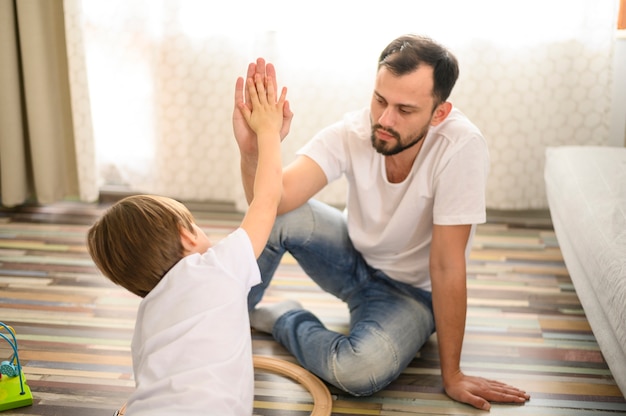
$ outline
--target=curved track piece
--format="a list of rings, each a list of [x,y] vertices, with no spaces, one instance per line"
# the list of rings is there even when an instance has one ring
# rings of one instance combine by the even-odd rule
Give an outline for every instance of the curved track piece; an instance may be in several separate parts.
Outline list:
[[[324,383],[314,375],[300,366],[284,360],[267,356],[254,355],[253,360],[254,368],[271,372],[288,377],[303,385],[309,392],[312,396],[314,402],[311,416],[330,416],[332,408],[332,398],[328,389]],[[114,416],[123,416],[126,409],[126,403],[119,410],[115,412]]]
[[[309,391],[313,398],[314,403],[311,416],[330,416],[332,408],[332,399],[329,391],[327,387],[321,380],[311,373],[300,366],[284,360],[267,356],[253,355],[254,368],[265,370],[289,377],[301,384]]]

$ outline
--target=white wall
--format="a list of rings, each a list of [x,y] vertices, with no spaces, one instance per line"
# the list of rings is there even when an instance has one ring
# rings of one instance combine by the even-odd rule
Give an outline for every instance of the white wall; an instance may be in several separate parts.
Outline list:
[[[211,23],[232,21],[208,2],[176,2],[151,0],[149,9],[143,1],[122,0],[103,2],[96,0],[74,0],[91,10],[87,19],[67,1],[66,13],[75,15],[73,30],[84,31],[90,102],[81,107],[91,108],[99,167],[106,184],[125,184],[138,191],[159,193],[185,200],[243,201],[239,176],[239,162],[230,121],[234,78],[245,73],[246,63],[261,55],[278,65],[279,82],[290,87],[289,98],[296,116],[288,139],[283,144],[285,162],[321,128],[340,118],[345,111],[368,105],[379,51],[396,35],[409,32],[426,33],[450,47],[461,63],[461,76],[451,100],[481,128],[490,146],[492,167],[488,185],[488,207],[496,209],[547,208],[543,172],[546,146],[624,144],[626,118],[625,40],[615,46],[615,0],[499,2],[495,0],[455,3],[455,13],[450,13],[449,2],[419,2],[411,0],[392,0],[382,9],[359,2],[359,10],[369,16],[352,20],[352,8],[326,15],[316,2],[315,10],[322,14],[302,21],[287,19],[293,25],[239,31],[239,27],[216,32],[204,20],[209,15]],[[339,204],[346,198],[343,184],[338,182],[321,195],[326,202]],[[78,48],[71,48],[70,66],[75,73],[83,67],[71,63],[86,60]],[[476,24],[488,9],[490,19]],[[72,85],[73,90],[85,89],[84,84]],[[381,27],[380,22],[394,22],[391,27]],[[198,13],[198,5],[209,9]]]
[[[610,127],[610,139],[609,144],[612,146],[626,146],[626,30],[618,31],[617,39],[615,45],[613,66],[612,109]]]

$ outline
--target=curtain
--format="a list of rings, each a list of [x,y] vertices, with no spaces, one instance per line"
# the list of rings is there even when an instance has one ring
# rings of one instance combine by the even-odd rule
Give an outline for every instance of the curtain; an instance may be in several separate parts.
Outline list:
[[[530,0],[522,2],[447,0],[438,2],[414,0],[388,0],[383,7],[355,0],[303,2],[268,0],[262,3],[245,0],[218,4],[199,0],[65,0],[76,5],[65,10],[84,39],[85,56],[69,60],[86,62],[87,89],[91,100],[99,185],[168,195],[179,199],[233,201],[244,210],[245,204],[240,184],[238,155],[231,128],[232,95],[236,77],[245,74],[247,64],[260,56],[276,64],[280,85],[286,85],[295,116],[290,134],[283,145],[283,161],[290,162],[296,151],[320,129],[341,118],[345,112],[369,105],[378,55],[389,41],[404,33],[427,34],[450,48],[460,60],[461,75],[450,100],[473,120],[484,133],[490,146],[492,166],[487,195],[487,207],[498,209],[547,208],[543,178],[545,147],[569,144],[608,145],[613,81],[612,64],[617,8],[617,0]],[[345,197],[345,183],[338,181],[318,195],[324,201],[341,206]]]
[[[2,61],[0,73],[0,200],[3,206],[15,206],[28,202],[47,203],[74,198],[94,199],[93,192],[80,194],[79,185],[79,171],[76,156],[75,140],[68,72],[63,7],[63,0],[0,0],[0,54]]]

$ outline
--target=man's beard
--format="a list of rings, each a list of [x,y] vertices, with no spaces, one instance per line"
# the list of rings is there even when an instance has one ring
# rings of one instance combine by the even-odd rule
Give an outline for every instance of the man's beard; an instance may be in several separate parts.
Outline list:
[[[384,128],[379,124],[377,124],[372,127],[371,141],[373,146],[377,152],[385,156],[395,155],[419,143],[427,134],[429,127],[428,125],[423,129],[420,132],[405,143],[404,144],[399,133],[392,129]],[[394,137],[396,141],[394,145],[386,141],[378,140],[376,136],[376,130],[381,130]]]

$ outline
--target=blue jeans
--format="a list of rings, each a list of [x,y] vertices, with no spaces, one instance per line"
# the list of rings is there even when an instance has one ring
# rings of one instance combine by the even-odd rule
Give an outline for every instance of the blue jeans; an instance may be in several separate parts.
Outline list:
[[[350,327],[348,336],[327,329],[313,314],[305,310],[290,311],[279,318],[273,329],[273,337],[294,355],[301,365],[327,382],[355,396],[366,396],[381,390],[398,377],[434,331],[431,293],[391,279],[382,272],[369,266],[358,251],[354,248],[348,235],[345,219],[340,211],[312,199],[300,208],[278,217],[268,243],[258,261],[262,277],[262,283],[252,288],[249,297],[249,309],[253,308],[260,301],[286,250],[291,254],[306,273],[323,289],[347,303],[350,313]]]

